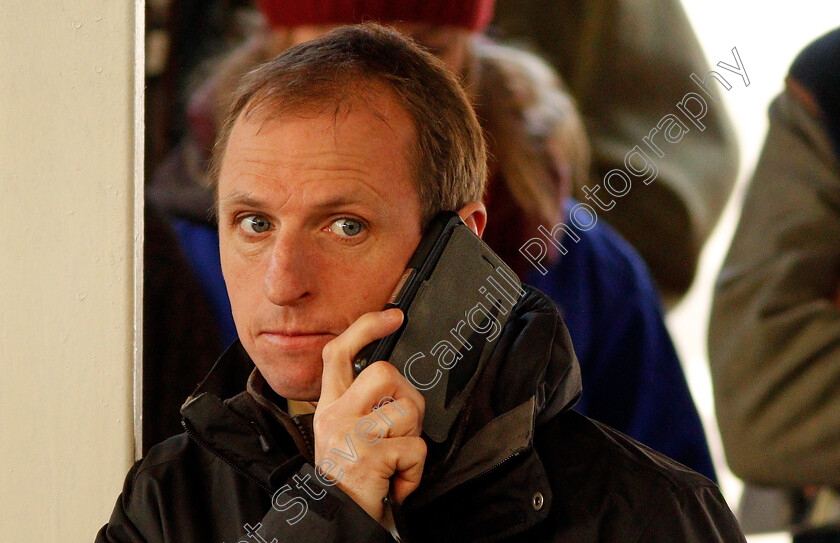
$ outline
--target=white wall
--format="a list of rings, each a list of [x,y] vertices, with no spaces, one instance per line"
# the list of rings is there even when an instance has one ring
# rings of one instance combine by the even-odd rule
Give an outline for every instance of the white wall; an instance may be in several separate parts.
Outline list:
[[[133,422],[133,383],[135,291],[135,216],[135,9],[132,0],[2,0],[0,11],[0,347],[0,539],[35,541],[92,541],[98,528],[107,521],[134,455]]]

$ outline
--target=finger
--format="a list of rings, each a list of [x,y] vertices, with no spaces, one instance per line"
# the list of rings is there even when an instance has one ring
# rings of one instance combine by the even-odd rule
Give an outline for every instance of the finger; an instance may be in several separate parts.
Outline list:
[[[391,479],[391,484],[395,497],[400,504],[420,485],[427,452],[425,441],[419,437],[396,437],[381,442],[387,449],[386,453],[390,466],[395,471]]]
[[[398,400],[390,401],[381,405],[381,407],[375,407],[369,417],[373,418],[377,423],[377,430],[381,428],[385,437],[415,436],[420,436],[422,431],[422,414],[416,404],[403,398]]]
[[[393,308],[386,311],[380,311],[363,314],[344,331],[325,345],[322,351],[323,367],[321,393],[319,401],[327,404],[331,403],[343,395],[354,381],[352,362],[357,353],[366,345],[397,330],[402,323],[403,315],[399,309]]]
[[[372,364],[362,372],[351,386],[349,392],[353,396],[358,396],[367,399],[366,409],[357,416],[364,415],[378,405],[383,405],[387,402],[397,400],[402,403],[411,402],[415,405],[420,415],[419,420],[421,425],[425,411],[425,400],[421,393],[405,378],[395,366],[385,361],[379,361]]]

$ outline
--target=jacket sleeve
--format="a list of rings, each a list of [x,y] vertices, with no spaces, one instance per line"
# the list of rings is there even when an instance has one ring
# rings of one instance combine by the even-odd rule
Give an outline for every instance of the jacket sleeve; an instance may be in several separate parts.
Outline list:
[[[713,486],[686,487],[679,492],[666,492],[661,494],[661,500],[657,503],[654,514],[643,529],[637,541],[641,543],[651,541],[659,543],[747,543],[736,519],[717,488]]]
[[[272,498],[272,507],[260,523],[260,532],[268,543],[275,537],[277,543],[296,542],[352,543],[362,541],[376,543],[395,543],[390,533],[381,526],[348,496],[336,486],[323,486],[315,481],[315,469],[309,464],[305,464],[289,481],[276,492]],[[246,527],[242,539],[248,540],[248,530],[257,526]],[[307,491],[297,488],[298,484],[310,489]]]
[[[840,484],[840,392],[840,310],[837,305],[840,259],[840,171],[822,124],[787,90],[770,107],[770,129],[746,197],[739,226],[717,282],[710,323],[709,350],[719,423],[727,457],[733,472],[749,482],[773,485]]]
[[[275,492],[267,512],[257,514],[252,522],[241,521],[251,513],[212,510],[190,507],[188,496],[182,495],[163,499],[157,482],[136,477],[141,462],[137,462],[128,475],[123,492],[118,500],[109,522],[97,535],[95,543],[187,543],[204,540],[232,543],[254,541],[268,543],[353,543],[361,541],[376,543],[394,543],[392,536],[350,498],[335,486],[322,486],[314,481],[314,468],[307,464],[290,477],[288,482]],[[234,507],[232,502],[223,506],[230,509]],[[226,526],[212,526],[221,522]],[[228,520],[234,517],[241,519],[236,521]],[[197,495],[202,491],[196,486]],[[181,515],[192,515],[188,519]]]
[[[702,79],[711,69],[678,0],[597,0],[583,3],[571,0],[510,0],[497,2],[495,22],[511,35],[530,40],[551,60],[569,86],[583,114],[593,145],[593,178],[590,184],[602,183],[603,175],[614,168],[625,169],[625,156],[648,135],[666,114],[679,114],[676,105],[686,93],[699,91],[690,78],[692,72]],[[691,284],[702,245],[713,228],[736,180],[738,162],[737,143],[722,101],[707,100],[708,110],[702,120],[704,131],[689,123],[690,129],[678,143],[667,143],[658,135],[664,158],[648,153],[659,169],[657,179],[647,186],[638,181],[604,216],[641,254],[666,298],[682,296]],[[732,74],[732,92],[742,89],[739,76]]]

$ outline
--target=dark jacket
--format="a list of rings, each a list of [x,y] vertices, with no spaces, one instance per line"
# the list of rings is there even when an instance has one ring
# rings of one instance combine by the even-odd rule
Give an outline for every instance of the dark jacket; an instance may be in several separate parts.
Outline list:
[[[744,541],[737,524],[714,483],[621,434],[570,410],[581,390],[579,369],[567,331],[552,301],[530,287],[513,312],[468,405],[446,443],[430,447],[422,485],[402,505],[403,541],[673,541],[685,542]],[[336,486],[323,487],[313,479],[311,415],[290,418],[282,409],[286,403],[267,389],[255,370],[246,391],[224,402],[208,391],[213,383],[205,383],[182,409],[186,432],[157,446],[131,469],[109,523],[98,533],[97,542],[156,542],[197,541],[215,543],[254,541],[392,541],[392,537]],[[237,343],[219,363],[240,363],[245,353]]]

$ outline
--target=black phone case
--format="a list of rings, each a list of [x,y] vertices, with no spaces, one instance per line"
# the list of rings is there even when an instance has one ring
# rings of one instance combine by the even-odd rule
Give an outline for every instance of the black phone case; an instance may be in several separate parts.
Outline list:
[[[404,323],[399,330],[363,348],[354,360],[354,370],[358,374],[374,361],[386,360],[395,366],[423,395],[426,401],[424,433],[438,444],[446,440],[452,427],[478,380],[497,342],[511,309],[523,293],[521,284],[513,271],[451,211],[434,217],[385,308],[398,307],[405,313]]]

